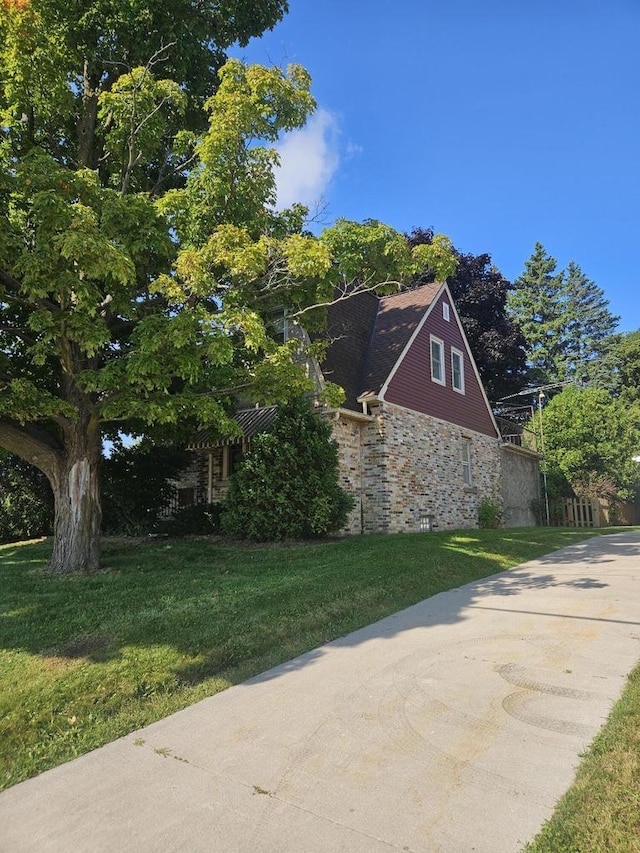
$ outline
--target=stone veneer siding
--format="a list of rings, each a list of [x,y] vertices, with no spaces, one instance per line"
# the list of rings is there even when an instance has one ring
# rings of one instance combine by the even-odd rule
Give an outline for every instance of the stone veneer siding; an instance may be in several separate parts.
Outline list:
[[[420,532],[422,517],[429,516],[433,530],[477,527],[478,504],[487,496],[504,512],[509,524],[508,507],[514,505],[515,497],[504,507],[501,480],[514,476],[514,463],[501,447],[498,439],[392,404],[382,403],[373,410],[373,416],[366,420],[352,417],[346,412],[331,415],[333,436],[338,443],[341,485],[357,501],[341,534]],[[180,486],[196,486],[198,502],[207,502],[209,452],[196,452],[193,464],[180,480]],[[213,502],[223,499],[229,482],[222,480],[222,448],[215,448],[213,452]],[[465,437],[471,441],[472,487],[465,486],[462,471],[462,441]],[[531,485],[531,464],[520,463],[519,481]]]
[[[383,403],[374,410],[375,416],[373,423],[362,425],[362,505],[363,532],[413,532],[421,530],[421,518],[428,516],[433,530],[478,527],[477,511],[480,501],[487,496],[502,510],[500,443],[498,439],[393,404]],[[462,463],[462,439],[471,440],[472,486],[466,486],[463,480]]]
[[[540,500],[541,494],[540,485],[539,458],[535,455],[514,445],[506,444],[502,447],[501,460],[502,468],[503,515],[504,523],[506,527],[535,526],[536,518],[533,508],[534,502]]]
[[[340,478],[339,483],[355,500],[355,505],[348,518],[347,523],[340,533],[344,535],[353,535],[362,533],[362,511],[363,507],[362,492],[362,443],[363,431],[362,427],[367,425],[343,412],[337,417],[332,417],[332,435],[338,446]]]

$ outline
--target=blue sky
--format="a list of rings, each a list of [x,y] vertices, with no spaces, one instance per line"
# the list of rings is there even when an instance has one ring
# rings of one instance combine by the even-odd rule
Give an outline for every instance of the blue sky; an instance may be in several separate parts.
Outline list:
[[[290,12],[279,26],[235,53],[248,61],[275,64],[299,62],[311,72],[318,111],[305,130],[282,143],[279,188],[281,201],[326,202],[325,224],[341,216],[352,219],[376,218],[404,231],[431,226],[449,236],[460,251],[491,254],[495,264],[511,281],[518,276],[538,239],[557,260],[560,269],[573,259],[603,288],[623,331],[640,328],[640,300],[637,296],[639,261],[636,252],[640,231],[640,0],[395,0],[290,0]]]

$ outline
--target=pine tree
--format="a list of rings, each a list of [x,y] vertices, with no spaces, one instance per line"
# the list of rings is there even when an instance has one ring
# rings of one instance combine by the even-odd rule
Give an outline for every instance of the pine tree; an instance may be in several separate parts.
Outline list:
[[[579,381],[594,374],[594,364],[604,356],[619,320],[610,310],[603,289],[585,275],[578,264],[571,260],[566,269],[556,273],[556,260],[548,255],[542,244],[536,243],[534,252],[525,265],[525,272],[514,282],[515,290],[508,297],[508,307],[514,321],[518,323],[525,337],[527,348],[527,359],[531,369],[531,378],[536,382]]]
[[[565,352],[562,374],[564,379],[580,379],[587,374],[589,363],[602,355],[605,347],[605,342],[614,332],[620,319],[609,311],[609,304],[602,289],[595,282],[588,278],[576,262],[572,261],[568,265],[563,291],[563,301]]]
[[[557,380],[561,374],[562,366],[566,359],[566,341],[563,334],[565,320],[562,301],[563,297],[564,272],[556,273],[557,260],[547,254],[543,244],[536,242],[532,256],[525,262],[525,271],[514,283],[514,289],[508,296],[507,305],[512,316],[521,329],[527,344],[527,357],[531,370],[531,378],[536,382],[549,382]]]

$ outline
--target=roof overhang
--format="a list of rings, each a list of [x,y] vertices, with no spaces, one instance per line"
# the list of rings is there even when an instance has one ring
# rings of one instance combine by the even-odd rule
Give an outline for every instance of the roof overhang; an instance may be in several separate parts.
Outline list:
[[[267,407],[256,407],[236,412],[233,418],[239,429],[239,433],[223,435],[206,430],[199,430],[186,445],[187,450],[212,450],[219,447],[241,445],[249,440],[259,433],[266,431],[274,419],[277,409],[276,405]]]

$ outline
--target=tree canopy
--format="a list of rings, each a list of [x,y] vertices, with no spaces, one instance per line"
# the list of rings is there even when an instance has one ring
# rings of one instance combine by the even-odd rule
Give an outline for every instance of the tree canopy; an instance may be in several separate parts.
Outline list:
[[[568,387],[550,400],[543,410],[542,423],[547,471],[551,492],[557,494],[575,494],[593,497],[631,498],[640,482],[640,465],[633,460],[640,450],[640,438],[633,418],[624,402],[599,389]],[[536,415],[531,427],[540,436],[540,416]]]
[[[445,263],[446,244],[411,251],[400,234],[378,222],[339,222],[317,239],[304,229],[304,207],[275,211],[275,143],[283,132],[302,126],[315,106],[308,73],[300,66],[267,68],[230,60],[217,70],[224,47],[275,23],[287,3],[263,0],[194,4],[185,0],[130,3],[96,0],[69,7],[56,0],[2,0],[0,29],[0,445],[40,468],[51,482],[55,500],[53,571],[72,571],[98,568],[100,515],[98,468],[103,431],[193,428],[197,423],[226,434],[234,427],[230,415],[239,396],[255,402],[279,402],[309,390],[310,383],[301,363],[299,338],[281,343],[273,332],[273,315],[284,310],[310,324],[321,321],[322,307],[341,291],[407,279],[429,264]]]

